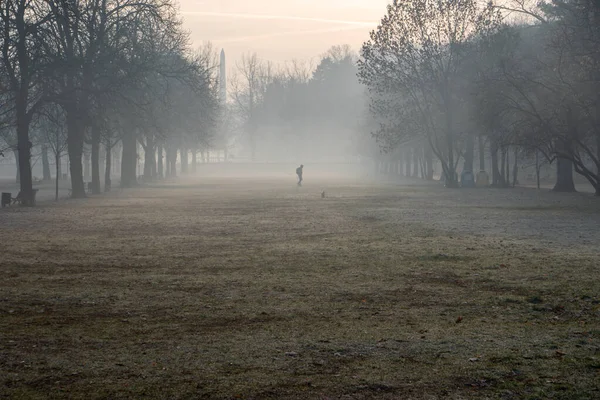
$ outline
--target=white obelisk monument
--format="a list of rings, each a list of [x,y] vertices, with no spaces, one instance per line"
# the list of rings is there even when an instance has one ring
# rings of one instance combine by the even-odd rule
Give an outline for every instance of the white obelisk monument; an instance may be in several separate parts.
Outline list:
[[[221,50],[220,57],[220,74],[219,78],[220,88],[220,100],[223,106],[227,101],[227,79],[226,62],[226,58],[224,49]]]

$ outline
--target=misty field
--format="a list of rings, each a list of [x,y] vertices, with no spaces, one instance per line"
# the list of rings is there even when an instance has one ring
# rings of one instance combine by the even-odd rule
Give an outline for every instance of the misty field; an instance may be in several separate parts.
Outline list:
[[[526,189],[504,190],[452,190],[430,185],[370,185],[347,181],[323,181],[296,188],[293,180],[200,179],[122,191],[80,201],[47,202],[31,209],[13,207],[0,211],[0,398],[61,398],[368,399],[451,399],[474,398],[525,399],[600,399],[600,200],[588,194],[557,194]]]

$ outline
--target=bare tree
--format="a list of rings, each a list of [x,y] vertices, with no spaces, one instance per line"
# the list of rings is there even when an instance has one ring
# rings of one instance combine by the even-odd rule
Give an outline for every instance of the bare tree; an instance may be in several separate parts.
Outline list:
[[[600,190],[598,143],[598,118],[600,81],[594,65],[600,65],[600,57],[593,47],[584,48],[581,44],[592,42],[596,26],[586,17],[594,13],[578,11],[578,16],[571,16],[570,10],[558,21],[521,31],[522,39],[519,53],[504,64],[501,75],[504,85],[503,95],[513,115],[513,124],[522,127],[511,140],[527,148],[535,148],[551,161],[556,161],[557,173],[556,191],[574,191],[573,170],[586,178],[599,194]],[[587,28],[580,29],[581,21],[587,21]]]
[[[46,43],[47,53],[52,55],[52,62],[58,66],[53,76],[54,80],[48,90],[52,92],[52,96],[65,110],[67,121],[71,178],[74,197],[85,197],[81,159],[85,141],[89,139],[96,156],[102,136],[98,130],[100,124],[92,122],[95,116],[103,114],[96,109],[106,103],[106,97],[114,99],[130,94],[135,85],[139,91],[146,84],[149,73],[159,71],[170,72],[171,61],[169,55],[183,52],[188,39],[180,28],[180,23],[176,16],[176,9],[170,0],[90,0],[83,2],[75,2],[67,0],[47,0],[54,16],[54,23],[44,33],[49,39]],[[135,137],[132,141],[123,136],[123,147],[128,156],[122,158],[129,173],[133,164],[133,180],[135,180],[135,154],[131,154],[131,143],[135,148]],[[99,191],[99,174],[95,173],[95,189]],[[91,138],[87,138],[88,132],[92,132]],[[98,157],[93,162],[97,167]]]
[[[44,3],[32,0],[4,0],[0,7],[0,44],[2,53],[0,74],[6,82],[3,95],[8,99],[9,108],[13,114],[16,131],[16,155],[17,155],[22,204],[29,206],[34,205],[34,194],[30,161],[32,144],[29,134],[30,126],[36,110],[42,103],[41,93],[36,88],[44,68],[43,62],[47,60],[42,53],[39,33],[51,18]]]
[[[254,53],[244,55],[241,60],[236,66],[236,73],[231,81],[232,83],[232,94],[236,109],[243,119],[250,149],[252,161],[256,159],[256,147],[258,124],[258,110],[264,98],[268,84],[273,80],[274,74],[274,70],[271,63],[260,60],[257,55]]]
[[[441,0],[421,0],[406,2],[396,0],[388,7],[388,11],[377,30],[371,33],[371,40],[364,44],[359,62],[359,76],[361,81],[368,86],[373,100],[372,108],[374,112],[387,118],[391,116],[390,110],[403,103],[405,109],[392,121],[383,121],[393,126],[383,126],[380,132],[384,134],[394,131],[402,132],[406,135],[423,134],[441,163],[447,186],[457,186],[456,170],[457,154],[456,139],[459,131],[454,116],[459,112],[460,72],[465,66],[472,39],[494,30],[499,24],[499,16],[491,3],[481,11],[476,0],[465,0],[449,2]],[[407,132],[407,126],[412,126],[412,132]]]
[[[51,150],[53,154],[55,162],[55,172],[56,176],[55,183],[55,201],[58,201],[59,195],[59,183],[61,179],[61,168],[62,156],[67,147],[67,138],[65,116],[61,108],[55,105],[50,104],[45,106],[41,111],[37,122],[40,132],[42,133],[44,142]]]

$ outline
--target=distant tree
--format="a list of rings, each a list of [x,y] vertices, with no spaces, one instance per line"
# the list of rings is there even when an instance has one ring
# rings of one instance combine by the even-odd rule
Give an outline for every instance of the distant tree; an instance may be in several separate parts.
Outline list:
[[[516,52],[520,44],[518,30],[511,26],[505,25],[494,34],[476,41],[477,51],[473,53],[474,57],[465,72],[469,76],[468,85],[469,98],[466,102],[473,128],[478,134],[480,145],[480,157],[484,155],[485,148],[484,139],[488,139],[492,165],[492,187],[509,187],[509,179],[506,173],[506,168],[500,166],[505,164],[508,146],[522,144],[515,140],[514,136],[519,127],[516,123],[516,115],[506,83],[502,78],[503,72],[509,63],[521,55]],[[480,161],[480,169],[485,170],[484,161]]]
[[[272,157],[277,156],[287,160],[294,159],[300,162],[309,158],[315,159],[331,159],[336,156],[347,155],[357,156],[362,147],[357,145],[359,138],[359,130],[365,106],[365,92],[356,77],[357,69],[356,63],[357,55],[347,46],[335,46],[324,54],[313,70],[309,65],[297,63],[289,63],[272,76],[261,97],[262,101],[257,106],[255,112],[256,128]]]
[[[503,120],[518,128],[510,139],[536,155],[543,154],[545,159],[556,163],[557,173],[556,191],[574,191],[573,170],[586,178],[600,195],[600,138],[599,99],[597,95],[600,88],[600,9],[598,3],[591,0],[573,0],[550,2],[527,2],[512,0],[499,7],[504,11],[526,16],[529,21],[518,28],[521,39],[513,57],[506,59],[497,80],[504,89],[502,95],[508,107],[511,118]]]
[[[199,47],[188,57],[188,61],[192,67],[187,83],[187,88],[180,111],[182,118],[182,129],[186,138],[188,148],[192,153],[192,172],[196,171],[198,149],[206,149],[215,148],[224,151],[226,159],[229,137],[229,133],[226,127],[227,123],[225,114],[227,105],[221,103],[220,95],[219,56],[212,44],[208,42]]]
[[[499,16],[490,3],[481,10],[476,0],[464,0],[449,2],[441,0],[420,0],[405,2],[396,0],[387,8],[387,15],[383,18],[379,27],[371,33],[371,39],[363,45],[359,68],[359,78],[370,90],[373,112],[385,118],[377,135],[384,136],[396,133],[402,136],[423,135],[440,161],[447,186],[457,186],[456,171],[457,157],[460,151],[457,147],[458,126],[454,116],[459,113],[462,80],[459,72],[465,67],[473,40],[496,30],[500,22]],[[390,110],[402,107],[402,111],[392,120]]]
[[[16,135],[16,142],[14,146],[18,167],[21,193],[23,205],[30,206],[34,205],[34,195],[31,168],[31,152],[32,144],[29,133],[31,123],[37,109],[43,102],[42,94],[39,88],[47,60],[43,53],[41,43],[44,38],[40,33],[49,22],[51,17],[45,3],[33,0],[3,0],[0,6],[0,44],[1,52],[0,72],[2,95],[7,101],[4,105],[13,118]]]
[[[153,73],[172,73],[172,54],[183,54],[188,38],[180,28],[180,22],[176,14],[176,8],[170,0],[92,0],[84,2],[75,2],[67,0],[47,0],[54,16],[53,23],[47,34],[50,39],[46,44],[46,50],[55,66],[52,83],[48,89],[57,103],[64,109],[67,121],[68,141],[73,197],[86,197],[83,180],[82,157],[84,144],[87,140],[92,144],[93,153],[97,155],[101,140],[100,123],[92,120],[103,113],[99,109],[102,105],[143,89]],[[127,186],[136,180],[136,139],[129,128],[123,138],[123,148],[124,152],[122,173],[127,177],[121,183]],[[94,185],[95,191],[99,192],[99,174],[95,173]],[[97,172],[98,157],[94,158],[93,169]]]
[[[364,116],[363,112],[367,101],[365,89],[358,81],[357,76],[358,71],[357,62],[358,55],[347,45],[334,46],[321,56],[321,60],[317,65],[308,84],[308,94],[306,107],[310,112],[310,116],[306,118],[309,124],[313,122],[313,135],[308,138],[307,143],[316,143],[311,147],[311,152],[320,158],[326,158],[327,154],[320,153],[324,150],[334,155],[358,155],[358,150],[354,144],[364,132],[359,132],[359,127]]]
[[[232,94],[235,110],[242,119],[252,160],[256,160],[257,142],[257,137],[259,121],[259,109],[263,102],[268,85],[273,81],[275,74],[274,69],[271,63],[260,60],[256,53],[244,55],[239,63],[236,64],[236,73],[230,81],[232,88]]]
[[[546,7],[547,13],[557,19],[551,26],[551,31],[549,48],[554,54],[556,61],[553,80],[564,95],[562,106],[563,132],[556,137],[554,150],[559,160],[572,163],[576,172],[586,178],[596,191],[596,195],[600,196],[600,95],[600,23],[600,2],[592,0],[556,1]]]
[[[59,195],[59,183],[61,179],[62,172],[61,170],[62,156],[67,147],[67,136],[65,118],[64,114],[61,108],[55,105],[49,104],[42,109],[36,124],[42,135],[42,139],[46,145],[50,148],[53,154],[55,162],[55,172],[56,176],[55,183],[55,201],[58,201]]]

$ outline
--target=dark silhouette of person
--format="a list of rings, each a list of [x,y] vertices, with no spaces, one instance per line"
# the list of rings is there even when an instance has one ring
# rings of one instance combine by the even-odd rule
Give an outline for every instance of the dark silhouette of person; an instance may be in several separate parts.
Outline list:
[[[296,173],[298,177],[298,186],[302,186],[303,176],[303,165],[302,165],[296,169]]]

